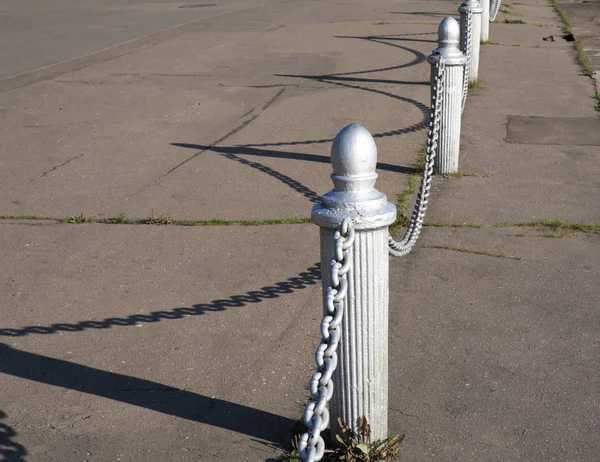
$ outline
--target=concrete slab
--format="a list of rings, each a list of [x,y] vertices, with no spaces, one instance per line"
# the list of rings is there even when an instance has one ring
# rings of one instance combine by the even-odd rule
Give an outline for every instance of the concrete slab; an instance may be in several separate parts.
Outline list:
[[[532,230],[516,229],[452,229],[426,228],[418,248],[408,258],[391,260],[390,367],[390,426],[392,431],[404,431],[403,457],[407,460],[595,460],[599,449],[600,375],[596,363],[600,348],[598,299],[600,295],[597,283],[600,235],[582,235],[561,239],[549,239]],[[519,258],[496,257],[496,253]]]
[[[300,414],[306,394],[304,388],[311,373],[322,307],[318,265],[318,229],[314,225],[245,228],[235,227],[190,228],[141,225],[74,225],[22,222],[1,224],[0,250],[2,266],[0,371],[2,375],[2,410],[6,415],[3,422],[16,431],[15,440],[27,450],[27,461],[98,460],[240,460],[257,461],[279,454],[279,449],[268,444],[289,442],[289,431]]]
[[[358,22],[315,25],[297,25],[276,29],[244,30],[225,37],[226,32],[188,33],[139,52],[64,75],[57,79],[2,94],[6,117],[2,180],[4,195],[3,214],[58,216],[74,215],[147,217],[153,212],[181,219],[258,219],[308,215],[313,201],[330,188],[328,160],[330,142],[341,127],[354,121],[364,124],[378,138],[381,164],[380,188],[392,198],[405,187],[414,160],[425,143],[429,95],[427,55],[434,48],[435,27],[423,32],[423,25],[404,26],[400,32],[395,24]],[[207,47],[201,51],[194,45],[207,34]]]
[[[245,1],[217,0],[210,2],[194,2],[190,0],[135,0],[124,2],[117,0],[105,0],[101,2],[90,0],[64,0],[57,4],[36,0],[28,3],[28,8],[23,8],[22,2],[15,0],[5,0],[0,7],[2,25],[0,35],[0,91],[54,76],[56,71],[77,69],[79,65],[92,63],[146,46],[176,35],[186,30],[232,12],[263,5],[264,1]]]
[[[600,191],[600,160],[597,147],[568,145],[560,146],[543,145],[543,133],[531,132],[531,143],[538,139],[540,144],[520,145],[507,143],[506,125],[510,116],[594,118],[596,114],[592,105],[593,85],[589,78],[579,75],[579,67],[574,61],[574,52],[570,44],[556,42],[553,47],[537,48],[486,46],[482,48],[480,68],[484,89],[470,92],[469,100],[464,113],[461,146],[461,169],[463,176],[436,180],[436,191],[432,196],[429,219],[489,223],[505,221],[527,221],[558,217],[575,221],[597,222],[600,217],[600,208],[594,205]],[[493,38],[502,42],[510,31],[493,25]],[[530,45],[536,42],[535,26],[526,24],[518,26],[530,33]]]

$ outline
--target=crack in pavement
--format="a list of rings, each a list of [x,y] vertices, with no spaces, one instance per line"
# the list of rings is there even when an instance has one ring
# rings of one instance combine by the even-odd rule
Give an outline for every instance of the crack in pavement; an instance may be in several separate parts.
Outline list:
[[[48,174],[68,164],[74,160],[79,158],[83,156],[85,154],[83,153],[81,154],[69,159],[66,161],[58,165],[53,167],[45,172],[38,178],[33,178],[33,179],[29,181],[32,182],[36,180],[37,179],[45,177]]]

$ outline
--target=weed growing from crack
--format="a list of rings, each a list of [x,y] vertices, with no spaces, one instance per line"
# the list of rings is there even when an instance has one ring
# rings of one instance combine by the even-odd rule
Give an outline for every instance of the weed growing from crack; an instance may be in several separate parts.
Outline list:
[[[584,70],[583,74],[587,76],[593,76],[593,70],[591,62],[588,56],[583,47],[583,43],[579,40],[575,40],[574,45],[577,52],[578,61]]]
[[[88,223],[91,221],[89,217],[84,217],[81,213],[80,216],[68,216],[62,219],[62,222],[67,223]]]
[[[408,186],[397,195],[397,219],[389,228],[390,235],[395,235],[400,228],[407,226],[410,221],[410,217],[407,213],[407,207],[409,202],[416,190],[424,171],[427,152],[425,148],[419,155],[413,166],[415,170],[410,176]]]
[[[335,450],[325,450],[322,461],[327,462],[390,462],[395,460],[399,457],[400,446],[405,436],[403,432],[381,440],[370,442],[371,437],[369,424],[364,416],[360,418],[359,434],[357,434],[340,418],[338,421],[342,432],[341,435],[334,435],[339,445]],[[287,462],[294,462],[302,460],[298,452],[298,444],[299,436],[294,436],[292,443],[292,450],[281,455],[280,460]]]
[[[482,78],[478,76],[475,80],[470,80],[468,84],[468,88],[477,90],[483,88],[483,80]]]
[[[506,18],[503,22],[506,24],[527,24],[524,20],[518,19],[510,19]]]

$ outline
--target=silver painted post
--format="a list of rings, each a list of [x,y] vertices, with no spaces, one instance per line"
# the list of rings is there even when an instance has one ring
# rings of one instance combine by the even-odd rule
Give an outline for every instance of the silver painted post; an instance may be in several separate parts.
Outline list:
[[[482,9],[481,22],[481,41],[484,42],[489,40],[490,18],[490,6],[491,0],[481,0]]]
[[[469,60],[469,73],[468,77],[470,83],[477,80],[478,74],[480,48],[481,34],[481,15],[483,8],[478,0],[465,0],[458,9],[460,13],[460,27],[461,31],[460,46],[461,51],[466,55]],[[467,54],[467,44],[469,32],[467,25],[467,17],[470,10],[472,14],[471,45],[470,43],[471,52]]]
[[[464,65],[467,59],[459,49],[460,27],[456,20],[450,16],[440,22],[438,29],[438,46],[428,58],[431,68],[432,90],[437,71],[436,66],[442,58],[445,64],[444,83],[444,90],[441,100],[441,111],[438,150],[435,166],[435,171],[440,174],[450,174],[458,172],[460,141],[463,91]]]
[[[320,227],[323,289],[329,284],[329,267],[333,257],[333,240],[335,231],[345,218],[349,218],[356,234],[351,253],[352,263],[347,275],[348,291],[344,302],[341,339],[338,350],[338,364],[333,376],[334,391],[330,406],[330,424],[333,434],[340,433],[338,417],[342,418],[346,424],[358,432],[360,416],[365,416],[371,428],[372,441],[387,437],[388,403],[388,305],[389,283],[388,226],[396,220],[396,207],[388,201],[385,195],[374,188],[376,177],[377,149],[371,134],[362,125],[352,124],[342,129],[334,139],[331,151],[334,189],[323,196],[322,203],[315,206],[312,211],[312,221]],[[323,295],[324,307],[326,302],[325,289]]]

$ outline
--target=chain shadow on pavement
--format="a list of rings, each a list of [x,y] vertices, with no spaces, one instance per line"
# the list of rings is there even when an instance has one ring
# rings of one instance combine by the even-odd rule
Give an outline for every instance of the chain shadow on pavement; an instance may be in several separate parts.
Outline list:
[[[180,418],[229,430],[274,443],[285,444],[289,438],[289,432],[295,424],[294,420],[268,412],[216,398],[212,398],[186,390],[168,386],[152,381],[98,369],[67,361],[20,350],[0,342],[0,372],[16,377],[101,397],[147,409]],[[7,437],[0,434],[0,452],[11,450],[10,442],[14,454],[25,453],[21,446],[10,441],[11,433]],[[20,462],[22,459],[8,459]]]
[[[183,318],[187,316],[197,316],[228,309],[242,307],[252,303],[258,303],[266,299],[278,298],[282,294],[288,294],[318,283],[321,278],[320,263],[316,263],[297,276],[291,277],[284,281],[278,282],[271,286],[265,286],[258,290],[248,292],[242,295],[233,295],[226,299],[219,299],[206,303],[195,304],[190,307],[180,307],[169,310],[151,312],[147,314],[136,314],[123,317],[113,317],[100,320],[86,320],[73,323],[63,323],[46,326],[27,326],[19,329],[13,328],[0,328],[0,336],[11,337],[22,337],[27,335],[36,334],[48,335],[60,332],[79,332],[90,329],[106,329],[114,327],[134,326],[139,323],[150,323]]]
[[[367,78],[362,75],[407,68],[426,62],[426,56],[418,50],[395,43],[389,43],[385,40],[396,40],[399,35],[389,36],[385,35],[375,36],[335,36],[335,38],[345,38],[365,40],[370,42],[402,49],[411,53],[415,56],[410,62],[381,68],[348,72],[316,75],[286,74],[275,74],[275,76],[286,78],[302,79],[320,83],[370,92],[388,97],[414,105],[421,113],[421,120],[407,127],[372,134],[373,138],[381,138],[401,135],[418,131],[428,128],[430,108],[426,105],[409,97],[389,92],[381,89],[368,87],[364,84],[381,84],[407,86],[430,86],[430,81],[406,81],[394,79],[376,78]],[[253,143],[241,145],[239,147],[294,146],[299,145],[321,144],[331,142],[333,138],[318,139],[298,141]]]
[[[25,447],[15,441],[14,438],[17,433],[13,428],[4,423],[0,422],[0,454],[3,458],[2,461],[13,462],[26,462],[25,457],[27,454]],[[0,411],[0,421],[6,418],[6,414],[2,411]],[[2,359],[1,354],[0,359]]]

